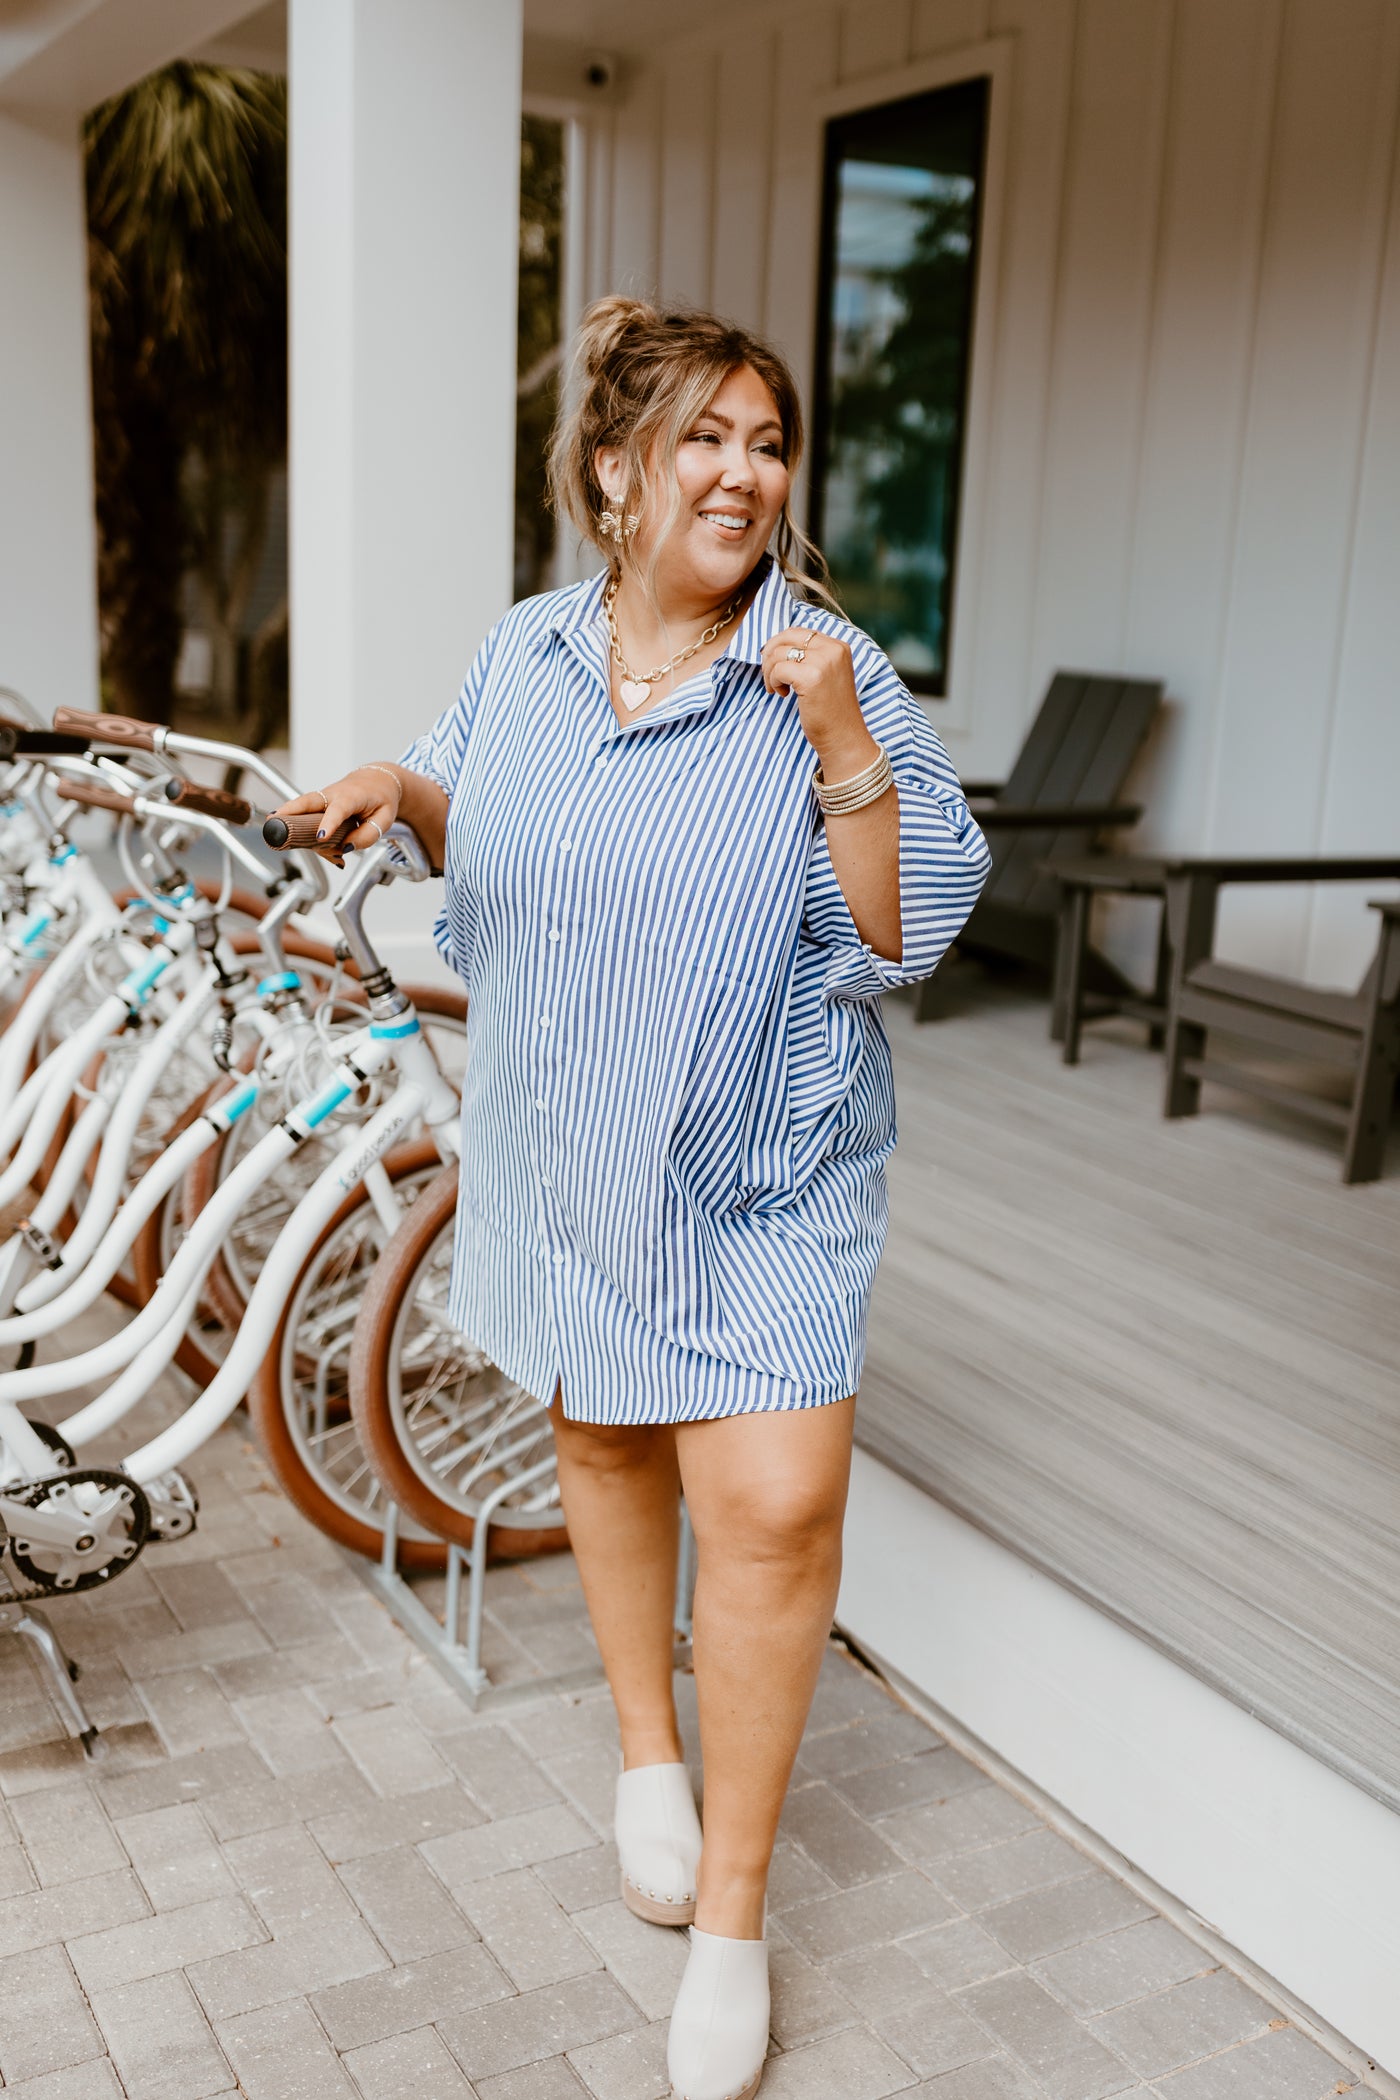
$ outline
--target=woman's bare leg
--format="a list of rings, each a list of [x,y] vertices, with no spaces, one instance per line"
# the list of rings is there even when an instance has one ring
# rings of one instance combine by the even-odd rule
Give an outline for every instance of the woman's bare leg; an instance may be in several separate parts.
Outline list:
[[[761,1938],[767,1878],[781,1810],[832,1624],[841,1572],[841,1538],[850,1469],[854,1400],[814,1408],[747,1415],[676,1425],[676,1451],[698,1548],[694,1649],[704,1774],[704,1835],[696,1923],[702,1931],[728,1938]]]
[[[554,1426],[562,1500],[591,1620],[618,1715],[625,1769],[683,1759],[673,1693],[674,1610],[679,1531],[679,1483],[674,1436],[669,1426],[604,1427],[566,1420],[557,1394],[550,1411]]]

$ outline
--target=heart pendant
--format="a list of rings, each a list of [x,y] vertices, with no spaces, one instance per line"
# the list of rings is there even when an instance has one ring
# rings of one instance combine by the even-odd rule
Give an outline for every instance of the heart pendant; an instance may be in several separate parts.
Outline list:
[[[630,710],[635,710],[649,699],[651,690],[649,682],[624,678],[620,682],[619,690],[622,703]]]

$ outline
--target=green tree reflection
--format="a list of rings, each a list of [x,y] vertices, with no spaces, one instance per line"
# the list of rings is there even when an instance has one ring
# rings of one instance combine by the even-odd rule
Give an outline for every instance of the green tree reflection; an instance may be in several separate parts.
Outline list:
[[[885,646],[908,658],[917,637],[940,669],[946,652],[948,556],[956,505],[972,284],[971,262],[975,213],[974,186],[963,178],[948,178],[916,206],[920,223],[908,262],[876,273],[897,297],[903,317],[838,381],[833,406],[833,466],[859,483],[856,512],[839,552],[841,584],[850,614]]]

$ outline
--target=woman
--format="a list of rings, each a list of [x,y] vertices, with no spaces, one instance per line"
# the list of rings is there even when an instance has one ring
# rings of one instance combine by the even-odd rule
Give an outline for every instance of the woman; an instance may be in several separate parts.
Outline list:
[[[760,340],[717,320],[610,298],[584,317],[573,408],[556,431],[551,465],[557,506],[608,559],[605,576],[514,606],[485,641],[456,705],[396,763],[375,761],[288,809],[324,812],[323,837],[357,817],[348,847],[367,848],[397,819],[414,827],[447,877],[439,945],[469,986],[471,1024],[451,1311],[462,1329],[528,1390],[550,1399],[565,1512],[622,1734],[616,1834],[625,1901],[649,1922],[692,1925],[689,1959],[671,2023],[668,2070],[680,2100],[728,2100],[757,2091],[768,2041],[765,1888],[779,1814],[833,1619],[867,1298],[886,1227],[884,1164],[895,1142],[891,1072],[878,995],[931,973],[972,906],[989,859],[943,750],[885,657],[802,572],[788,492],[801,450],[800,406],[786,364]],[[671,1624],[681,1490],[699,1541],[693,1648],[705,1779],[703,1847],[673,1707]]]

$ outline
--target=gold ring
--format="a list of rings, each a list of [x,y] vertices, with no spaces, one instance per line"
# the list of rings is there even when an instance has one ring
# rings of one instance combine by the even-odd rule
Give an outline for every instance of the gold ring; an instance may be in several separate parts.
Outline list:
[[[806,652],[803,648],[789,647],[785,652],[786,659],[793,662],[800,662],[804,660]]]

